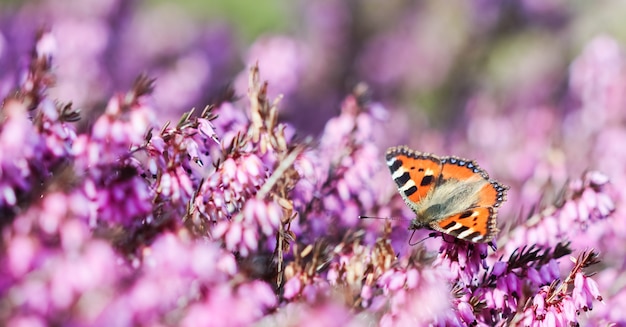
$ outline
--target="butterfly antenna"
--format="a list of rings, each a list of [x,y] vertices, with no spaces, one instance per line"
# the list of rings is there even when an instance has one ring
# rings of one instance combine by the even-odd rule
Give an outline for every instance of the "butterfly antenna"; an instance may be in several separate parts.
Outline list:
[[[412,240],[416,231],[416,229],[414,229],[409,239],[409,244],[410,246],[414,246],[419,244],[432,237],[434,235],[430,235],[430,234],[422,239],[414,243],[412,243]]]
[[[381,219],[386,220],[403,221],[408,219],[397,217],[384,217],[372,216],[358,215],[359,219]]]

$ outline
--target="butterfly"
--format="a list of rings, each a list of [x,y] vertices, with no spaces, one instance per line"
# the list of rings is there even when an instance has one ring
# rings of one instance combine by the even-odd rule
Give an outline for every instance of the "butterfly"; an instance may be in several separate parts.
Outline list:
[[[405,146],[390,147],[386,153],[386,161],[399,192],[406,203],[416,214],[409,227],[410,230],[427,228],[444,233],[469,242],[484,243],[493,240],[499,230],[496,225],[497,210],[506,199],[506,193],[509,187],[489,178],[488,174],[473,161],[455,157],[441,157],[412,150]]]

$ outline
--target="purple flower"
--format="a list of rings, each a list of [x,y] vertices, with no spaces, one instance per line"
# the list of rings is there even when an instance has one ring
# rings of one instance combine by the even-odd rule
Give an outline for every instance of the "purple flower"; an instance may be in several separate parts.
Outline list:
[[[45,0],[36,3],[15,5],[0,17],[0,235],[0,325],[140,326],[407,325],[457,326],[542,325],[607,325],[625,322],[626,291],[624,285],[624,193],[624,94],[626,58],[619,42],[606,35],[593,38],[569,66],[557,55],[572,50],[526,31],[530,21],[548,35],[571,36],[573,23],[591,17],[587,10],[559,11],[563,4],[524,2],[511,7],[477,2],[461,6],[442,4],[393,4],[384,10],[357,10],[338,1],[302,5],[300,36],[268,34],[248,47],[235,48],[237,25],[198,23],[170,4],[147,7],[124,1],[91,1],[69,4]],[[416,214],[402,202],[384,165],[380,149],[402,142],[424,151],[474,158],[494,177],[512,186],[507,203],[498,214],[498,244],[472,244],[427,229],[413,238],[406,229]],[[43,19],[50,24],[35,34],[33,23]],[[430,233],[430,239],[413,246],[421,233]],[[450,16],[463,28],[449,30]],[[391,219],[358,219],[362,214]],[[223,87],[234,79],[236,92]],[[372,83],[372,89],[356,82],[364,79]],[[515,41],[503,26],[515,29]],[[355,90],[344,98],[346,86]]]
[[[135,85],[134,89],[125,96],[119,95],[111,99],[106,109],[105,114],[96,121],[90,134],[78,136],[71,148],[75,157],[75,168],[86,172],[84,178],[83,190],[88,198],[93,202],[91,223],[94,227],[97,220],[114,224],[120,224],[126,227],[139,224],[152,210],[152,192],[147,183],[141,176],[136,164],[130,156],[129,149],[140,146],[144,142],[145,134],[153,123],[153,117],[146,95],[152,88],[150,79],[140,78]]]
[[[204,302],[194,304],[190,306],[188,311],[181,322],[181,326],[246,326],[262,317],[267,312],[276,305],[276,298],[273,291],[268,284],[258,281],[254,281],[247,284],[240,285],[235,288],[225,285],[213,290]],[[237,308],[237,314],[233,314],[232,309]]]
[[[28,192],[32,189],[31,182],[33,173],[32,169],[37,169],[29,164],[37,161],[38,147],[40,140],[39,135],[33,131],[33,127],[28,118],[27,109],[24,105],[14,101],[10,101],[4,104],[3,108],[6,118],[3,123],[0,132],[0,140],[2,145],[1,164],[2,173],[0,183],[0,206],[5,210],[16,205],[20,193],[24,192]]]
[[[12,96],[5,100],[2,107],[4,118],[0,127],[0,141],[2,148],[0,159],[0,211],[7,217],[11,217],[18,202],[31,200],[33,196],[32,191],[54,172],[63,162],[71,157],[71,143],[76,137],[75,130],[67,123],[78,119],[78,113],[69,105],[56,104],[45,96],[49,86],[54,83],[54,77],[51,72],[52,56],[55,51],[55,39],[47,30],[43,30],[38,34],[36,44],[30,60],[30,69],[25,72],[23,79]]]
[[[244,202],[253,197],[266,178],[264,170],[263,163],[259,157],[254,154],[249,154],[226,159],[220,166],[200,187],[195,200],[197,219],[205,219],[214,222],[232,218],[235,214],[243,210]]]
[[[413,324],[422,325],[432,323],[438,324],[446,320],[446,314],[450,309],[451,304],[449,291],[447,285],[441,282],[441,278],[445,278],[445,274],[438,270],[423,269],[421,272],[414,268],[405,270],[390,270],[391,274],[383,274],[379,280],[379,285],[388,296],[390,309],[381,317],[380,324],[383,326],[404,326],[408,324]]]
[[[3,257],[9,258],[6,274],[4,280],[11,283],[3,285],[0,291],[6,300],[5,304],[15,313],[14,321],[19,321],[18,317],[29,317],[34,321],[81,321],[89,312],[82,303],[86,301],[107,300],[110,291],[124,275],[116,270],[118,257],[108,242],[90,238],[89,230],[82,219],[76,219],[86,214],[85,205],[89,202],[77,193],[73,195],[51,194],[43,201],[15,219],[3,239],[4,243],[10,245],[9,253],[3,253]],[[77,312],[73,317],[59,318],[73,311]],[[74,203],[66,208],[65,203]]]
[[[330,222],[340,228],[350,228],[356,226],[359,221],[358,216],[374,209],[378,203],[377,184],[378,180],[372,177],[381,171],[379,150],[371,143],[373,126],[380,123],[368,110],[376,104],[361,106],[357,95],[346,98],[343,104],[341,114],[328,122],[318,148],[305,153],[294,163],[302,176],[295,189],[295,203],[299,209],[304,211],[310,222],[305,226],[295,226],[295,231],[312,238],[322,235],[330,236],[327,227]],[[341,237],[339,229],[335,233],[339,232],[335,237]],[[345,148],[350,149],[349,152],[341,151]],[[371,224],[373,228],[380,224]]]
[[[585,235],[589,225],[602,223],[602,221],[608,218],[615,209],[615,205],[609,188],[608,179],[603,174],[596,172],[588,172],[582,179],[570,182],[565,192],[565,198],[560,206],[546,208],[541,212],[529,218],[525,226],[515,229],[509,234],[511,239],[506,241],[504,252],[510,253],[524,244],[535,244],[547,246],[553,246],[558,242],[565,240],[573,240],[575,244],[581,235]]]
[[[213,233],[213,237],[224,240],[227,249],[238,253],[243,256],[247,256],[252,252],[257,250],[260,239],[259,230],[266,236],[274,235],[281,222],[282,210],[277,204],[272,202],[268,203],[258,200],[252,199],[247,201],[242,213],[233,217],[230,221],[226,220],[220,221],[214,228]]]
[[[603,301],[598,291],[596,283],[585,274],[582,269],[597,263],[597,254],[590,252],[584,252],[575,261],[575,265],[563,281],[556,280],[548,285],[542,286],[534,296],[531,301],[526,302],[523,312],[516,315],[512,321],[525,326],[531,326],[536,324],[557,325],[564,325],[579,324],[579,315],[581,311],[587,311],[592,309],[594,300]]]
[[[372,320],[375,318],[369,315],[357,316],[355,317],[352,312],[339,301],[335,299],[330,299],[311,304],[305,303],[290,303],[285,305],[282,309],[265,317],[255,324],[261,326],[301,326],[306,327],[333,326],[360,325]]]

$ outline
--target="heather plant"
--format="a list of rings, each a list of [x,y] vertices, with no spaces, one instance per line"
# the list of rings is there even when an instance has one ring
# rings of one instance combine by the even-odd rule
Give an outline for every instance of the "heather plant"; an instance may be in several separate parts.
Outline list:
[[[335,115],[322,121],[320,135],[312,136],[282,115],[298,111],[298,104],[314,95],[336,96],[338,90],[316,89],[332,71],[334,54],[324,54],[329,66],[313,74],[305,68],[321,59],[300,54],[317,50],[283,37],[259,40],[249,56],[262,58],[270,47],[286,57],[273,63],[267,58],[241,72],[231,91],[211,86],[212,102],[197,93],[210,79],[200,58],[180,49],[216,39],[195,35],[181,48],[153,45],[153,53],[124,49],[112,54],[130,56],[123,69],[93,62],[105,56],[101,40],[90,40],[76,65],[96,69],[71,77],[59,75],[58,67],[72,63],[58,38],[68,37],[64,28],[45,28],[36,33],[30,49],[10,48],[12,57],[31,55],[21,69],[0,71],[0,198],[0,325],[15,326],[522,326],[620,325],[625,323],[624,251],[623,168],[623,149],[618,145],[624,133],[623,90],[626,59],[618,42],[607,35],[592,40],[572,63],[563,102],[530,106],[524,100],[500,106],[489,94],[478,91],[467,96],[463,124],[446,134],[424,122],[408,136],[400,129],[403,112],[390,102],[377,101],[373,95],[389,86],[415,88],[433,85],[454,60],[429,51],[421,54],[438,62],[428,79],[424,74],[408,80],[403,68],[377,66],[367,71],[372,87],[359,84],[337,104]],[[498,216],[499,235],[490,243],[470,243],[436,231],[406,231],[415,214],[403,203],[385,166],[383,146],[404,142],[449,154],[475,153],[483,168],[511,188]],[[85,24],[92,27],[135,14],[127,7],[114,1],[89,11],[66,7],[93,18]],[[320,19],[325,11],[342,12],[340,3],[313,4],[310,24],[340,32],[341,15]],[[198,75],[168,75],[155,59],[169,48],[182,68],[197,71]],[[369,42],[413,47],[404,55],[417,53],[428,44],[406,45],[391,32]],[[187,93],[169,97],[158,89],[173,81],[194,83]],[[140,60],[162,68],[157,79],[131,69]],[[159,113],[206,99],[201,109],[189,109],[176,119]],[[390,48],[367,48],[359,66],[385,55]],[[207,62],[228,62],[229,46],[212,51]],[[557,15],[530,1],[523,6],[529,15]],[[85,110],[66,99],[68,87],[86,90],[77,101]],[[320,44],[338,44],[345,35],[330,32],[327,39],[314,34]],[[50,11],[61,27],[78,22],[56,10]],[[116,40],[120,49],[132,43],[132,35]],[[359,219],[360,214],[390,219]],[[3,56],[0,67],[12,67]],[[33,7],[30,15],[47,11]],[[127,91],[114,91],[128,82]],[[484,14],[495,9],[485,4]],[[109,101],[98,101],[107,92]]]

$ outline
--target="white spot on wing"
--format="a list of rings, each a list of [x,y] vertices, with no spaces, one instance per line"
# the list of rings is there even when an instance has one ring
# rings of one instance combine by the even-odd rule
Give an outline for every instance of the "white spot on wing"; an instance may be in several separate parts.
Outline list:
[[[394,180],[399,177],[403,175],[406,171],[401,167],[399,169],[395,171],[392,175],[392,177]]]
[[[408,182],[403,185],[400,189],[401,192],[403,192],[407,190],[413,186],[417,186],[416,185],[413,180],[409,180]]]
[[[461,233],[456,237],[464,239],[468,236],[475,232],[474,230],[470,228],[470,229],[467,230]]]
[[[455,230],[463,227],[463,225],[457,222],[455,222],[455,225],[445,230],[448,233]]]

